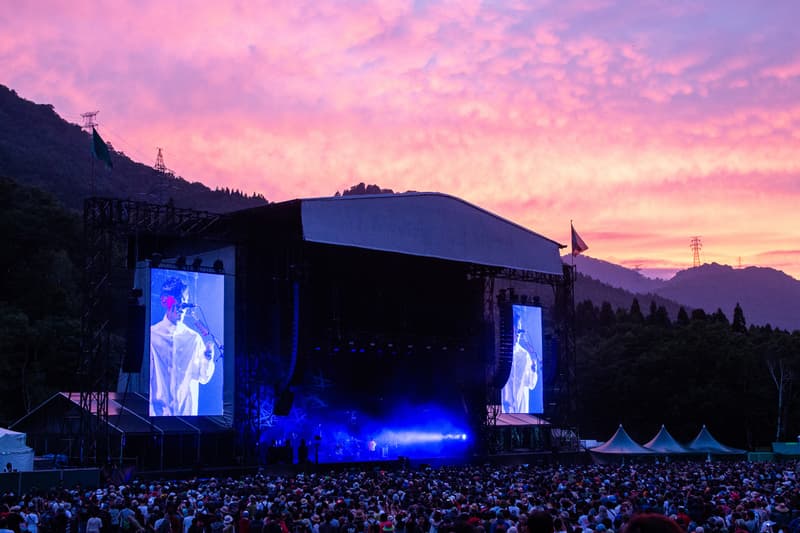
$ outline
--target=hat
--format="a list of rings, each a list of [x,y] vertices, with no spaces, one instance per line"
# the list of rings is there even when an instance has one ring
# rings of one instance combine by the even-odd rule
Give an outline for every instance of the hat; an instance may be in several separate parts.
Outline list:
[[[233,517],[230,515],[225,515],[224,519],[223,520],[224,524],[231,524],[233,521]]]
[[[789,512],[790,510],[784,502],[780,502],[775,506],[775,510],[782,513]]]
[[[595,526],[595,531],[600,532],[606,531],[606,528],[604,524],[600,523]],[[701,531],[700,533],[702,533]]]

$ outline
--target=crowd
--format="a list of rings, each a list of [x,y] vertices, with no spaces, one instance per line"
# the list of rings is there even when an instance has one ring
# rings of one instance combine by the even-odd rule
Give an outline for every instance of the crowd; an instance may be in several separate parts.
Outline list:
[[[279,476],[262,473],[238,478],[204,478],[109,485],[91,490],[78,487],[3,494],[0,506],[0,533],[146,533],[605,533],[654,531],[647,527],[626,528],[643,516],[661,515],[685,533],[800,533],[800,504],[799,463],[701,462],[665,462],[656,464],[558,466],[465,466],[436,468],[305,473]]]

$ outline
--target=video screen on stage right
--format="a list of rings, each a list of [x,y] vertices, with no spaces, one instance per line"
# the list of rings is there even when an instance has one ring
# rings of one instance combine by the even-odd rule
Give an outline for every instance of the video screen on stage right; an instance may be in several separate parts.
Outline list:
[[[508,380],[501,391],[501,412],[506,413],[524,413],[539,414],[543,413],[544,401],[543,397],[542,338],[542,307],[519,305],[512,305],[512,312],[513,320],[509,323],[512,328],[513,348],[512,365]]]

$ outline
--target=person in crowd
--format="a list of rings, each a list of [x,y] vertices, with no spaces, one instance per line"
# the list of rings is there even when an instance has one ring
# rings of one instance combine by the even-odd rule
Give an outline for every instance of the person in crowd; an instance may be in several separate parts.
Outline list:
[[[623,529],[621,533],[686,533],[678,524],[675,520],[660,514],[652,513],[643,513],[635,516],[631,518]]]
[[[101,529],[103,528],[103,523],[101,519],[100,519],[96,510],[93,510],[87,520],[85,528],[85,533],[101,533]]]
[[[530,533],[555,533],[553,516],[548,512],[536,510],[529,515],[527,521],[527,528]]]

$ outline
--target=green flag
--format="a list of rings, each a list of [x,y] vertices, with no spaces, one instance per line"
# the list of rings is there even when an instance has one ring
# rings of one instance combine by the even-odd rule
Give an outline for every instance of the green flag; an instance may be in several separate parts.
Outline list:
[[[93,135],[92,152],[97,159],[104,162],[109,168],[113,167],[108,146],[98,133],[94,127],[93,129]]]

